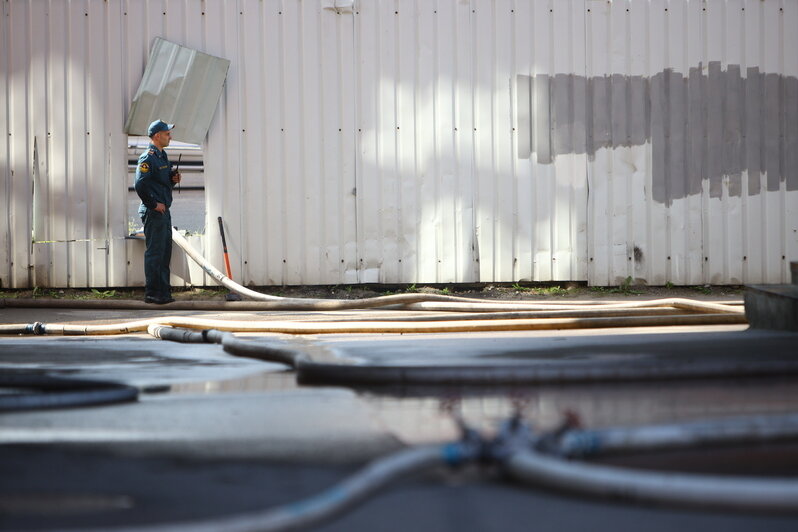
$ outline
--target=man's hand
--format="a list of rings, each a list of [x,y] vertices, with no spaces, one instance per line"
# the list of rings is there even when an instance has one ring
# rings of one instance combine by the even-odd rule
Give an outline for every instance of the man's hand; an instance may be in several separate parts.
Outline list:
[[[165,204],[161,203],[157,203],[156,207],[154,210],[162,214],[166,212],[166,208]]]
[[[171,179],[172,183],[176,184],[181,182],[181,175],[179,172],[172,174]]]

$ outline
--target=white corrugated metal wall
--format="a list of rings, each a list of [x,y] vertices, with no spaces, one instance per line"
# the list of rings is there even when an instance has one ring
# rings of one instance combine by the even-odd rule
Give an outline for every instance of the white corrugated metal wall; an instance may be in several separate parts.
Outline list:
[[[358,243],[362,281],[405,282],[425,281],[450,282],[587,279],[586,170],[584,154],[565,154],[549,164],[516,157],[516,75],[584,71],[584,1],[524,2],[509,0],[460,2],[449,1],[360,2],[355,14],[358,136]],[[580,102],[566,101],[570,114]]]
[[[126,160],[124,119],[155,36],[232,60],[226,87],[204,148],[209,228],[201,247],[221,266],[215,218],[224,215],[236,279],[255,285],[589,279],[592,284],[618,284],[628,276],[653,284],[784,282],[789,259],[798,260],[798,94],[793,89],[798,71],[798,2],[791,0],[372,0],[356,0],[350,13],[325,0],[107,0],[11,0],[2,3],[0,85],[0,210],[0,281],[3,287],[141,285],[141,243],[125,241]],[[195,268],[190,281],[203,284]]]
[[[593,121],[593,138],[605,137],[612,148],[598,148],[588,166],[591,198],[589,204],[589,279],[594,285],[618,284],[628,276],[654,284],[743,283],[788,282],[788,261],[798,259],[798,61],[798,2],[790,0],[618,1],[587,1],[588,79],[611,78],[609,83],[594,85],[589,106],[609,108],[608,118]],[[642,142],[636,142],[635,120],[647,116]],[[634,82],[638,79],[648,80],[641,87]]]
[[[355,186],[354,67],[353,15],[339,15],[335,10],[323,9],[320,1],[277,1],[241,0],[233,17],[227,4],[213,1],[217,19],[223,20],[231,42],[213,49],[215,54],[232,59],[227,88],[206,147],[206,179],[210,220],[223,215],[230,228],[229,240],[234,272],[242,272],[244,282],[260,285],[285,284],[333,284],[358,282]],[[212,253],[221,253],[215,228],[207,233]]]

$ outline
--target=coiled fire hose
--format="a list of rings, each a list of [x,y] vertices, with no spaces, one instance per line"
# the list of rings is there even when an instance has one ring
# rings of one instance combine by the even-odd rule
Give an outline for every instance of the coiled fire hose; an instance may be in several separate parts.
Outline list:
[[[0,393],[0,412],[4,412],[53,408],[68,408],[101,405],[134,401],[138,398],[138,388],[114,382],[71,378],[64,378],[37,373],[29,370],[13,372],[5,367],[0,374],[0,387],[19,391],[11,393]],[[22,390],[35,390],[35,393],[20,391]]]

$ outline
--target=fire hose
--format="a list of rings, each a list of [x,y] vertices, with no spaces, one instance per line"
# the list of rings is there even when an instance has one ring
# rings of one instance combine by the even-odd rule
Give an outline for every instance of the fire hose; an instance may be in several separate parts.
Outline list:
[[[554,487],[570,492],[636,502],[665,503],[677,506],[741,511],[798,513],[798,481],[786,478],[769,478],[641,471],[571,460],[558,444],[565,438],[578,439],[585,432],[575,427],[572,418],[568,418],[560,427],[552,431],[535,434],[529,425],[516,416],[504,422],[496,435],[483,435],[461,423],[462,436],[460,440],[443,444],[413,447],[379,459],[342,481],[310,498],[265,510],[199,521],[114,528],[114,532],[210,532],[220,530],[231,532],[268,532],[305,529],[328,522],[355,505],[377,494],[387,486],[409,476],[446,467],[458,468],[464,465],[498,466],[504,473],[530,485]],[[706,443],[701,436],[711,430],[720,430],[713,443],[734,443],[741,440],[750,441],[750,427],[767,427],[766,431],[756,433],[756,441],[794,439],[798,434],[798,415],[780,416],[752,416],[676,426],[611,429],[632,435],[642,432],[648,434],[649,448],[668,449],[674,444],[673,437],[651,438],[652,434],[679,433],[678,443],[693,439],[695,444]]]
[[[603,361],[581,360],[561,360],[549,361],[545,364],[526,363],[464,366],[440,365],[411,366],[396,364],[382,366],[361,364],[338,357],[333,360],[318,360],[298,347],[296,343],[272,339],[255,341],[242,339],[230,333],[217,330],[184,330],[152,323],[147,330],[153,337],[185,343],[218,343],[227,352],[234,355],[287,365],[297,372],[297,380],[301,383],[313,383],[357,385],[374,384],[382,385],[391,384],[465,384],[474,385],[585,382],[721,377],[741,377],[798,374],[798,361],[793,356],[764,361],[756,356],[747,361],[737,360],[732,362],[714,358],[667,361],[655,361],[640,359]]]

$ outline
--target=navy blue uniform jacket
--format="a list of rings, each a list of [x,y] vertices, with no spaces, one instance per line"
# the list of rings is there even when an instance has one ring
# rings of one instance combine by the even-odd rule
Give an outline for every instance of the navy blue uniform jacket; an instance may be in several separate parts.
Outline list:
[[[172,203],[172,190],[174,186],[170,178],[171,166],[165,151],[158,149],[151,143],[149,147],[139,158],[136,172],[135,189],[142,203],[138,211],[142,217],[146,212],[146,208],[155,209],[157,203],[164,203],[168,210]]]

